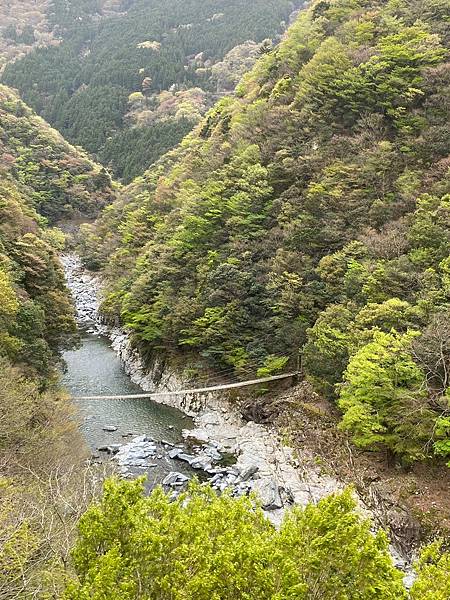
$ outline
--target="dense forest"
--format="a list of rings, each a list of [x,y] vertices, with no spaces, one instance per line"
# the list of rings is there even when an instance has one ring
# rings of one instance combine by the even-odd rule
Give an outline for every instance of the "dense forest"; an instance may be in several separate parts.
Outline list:
[[[65,343],[65,336],[75,334],[73,311],[57,256],[64,244],[64,237],[61,231],[49,226],[64,217],[93,215],[112,199],[111,181],[99,167],[73,148],[29,109],[12,91],[0,86],[0,128],[1,208],[0,239],[2,290],[2,343],[0,349],[3,356],[25,367],[32,367],[36,374],[48,375],[53,358]]]
[[[103,268],[110,285],[103,312],[127,326],[145,357],[165,355],[170,362],[180,357],[218,369],[233,367],[240,376],[251,371],[265,374],[296,367],[299,351],[305,374],[319,392],[336,401],[342,413],[342,426],[362,449],[385,449],[408,462],[429,457],[449,457],[448,374],[450,335],[448,326],[449,234],[449,134],[448,1],[442,0],[388,1],[343,0],[317,3],[303,12],[281,45],[265,54],[237,88],[237,98],[222,99],[183,144],[129,187],[93,228],[85,227],[86,264]]]
[[[112,167],[116,174],[128,181],[140,174],[157,158],[176,145],[198,120],[198,105],[194,102],[176,115],[164,114],[157,118],[150,116],[161,91],[177,91],[200,87],[209,93],[209,107],[218,89],[217,81],[223,81],[217,66],[231,50],[249,40],[259,43],[268,38],[275,38],[284,30],[290,15],[301,2],[289,0],[255,0],[250,3],[238,0],[222,3],[215,0],[153,0],[122,1],[114,3],[97,0],[70,3],[60,0],[53,0],[47,8],[48,27],[61,43],[38,47],[20,59],[7,65],[2,79],[5,83],[19,90],[24,100],[74,144],[79,144]],[[136,128],[127,116],[134,109],[132,95],[141,93],[147,122]],[[234,56],[237,69],[249,59],[245,49],[241,58]]]
[[[50,128],[42,119],[38,117],[10,90],[4,86],[0,86],[0,145],[2,170],[28,189],[29,205],[52,224],[59,220],[80,216],[87,218],[95,216],[101,209],[111,202],[113,195],[111,179],[104,169],[95,164],[83,153],[70,146],[57,131]]]
[[[55,111],[60,100],[67,129],[78,123],[70,138],[93,135],[96,150],[132,156],[123,172],[131,179],[144,153],[157,163],[125,188],[112,182],[107,170],[67,142],[10,89],[0,85],[0,595],[1,599],[83,600],[449,600],[450,591],[448,539],[438,539],[419,553],[410,590],[393,562],[388,537],[367,515],[351,488],[304,507],[287,510],[278,528],[267,519],[256,496],[236,499],[195,480],[177,497],[158,488],[147,494],[144,480],[127,481],[104,477],[87,459],[72,406],[59,384],[62,351],[77,344],[75,313],[59,259],[67,240],[58,225],[83,222],[77,242],[86,267],[100,272],[106,287],[101,311],[105,321],[125,328],[148,366],[156,359],[196,379],[207,371],[241,379],[299,369],[318,404],[324,398],[340,412],[340,428],[360,451],[382,451],[399,472],[420,461],[444,467],[450,459],[450,318],[449,0],[316,0],[300,14],[279,46],[259,43],[295,6],[287,2],[220,3],[174,2],[156,2],[108,0],[45,3],[45,30],[63,39],[61,45],[38,49],[16,29],[29,54],[6,69],[6,78],[25,77],[19,87],[40,112]],[[235,96],[227,94],[201,118],[208,105],[208,85],[230,87],[258,56],[257,63],[238,85]],[[149,70],[131,80],[140,63],[138,50],[160,55]],[[196,51],[200,30],[204,55],[185,69],[185,59]],[[125,110],[130,128],[111,136],[115,127],[121,129]],[[129,41],[130,54],[116,43],[118,36]],[[244,28],[256,42],[245,44]],[[198,125],[173,149],[198,118]]]
[[[52,225],[61,218],[76,215],[91,215],[112,199],[111,181],[101,173],[101,169],[72,147],[38,117],[10,90],[0,85],[0,598],[30,598],[45,586],[46,571],[61,564],[69,555],[71,538],[66,533],[76,524],[77,512],[61,514],[65,502],[74,502],[81,512],[87,501],[89,484],[83,489],[78,487],[84,476],[77,474],[83,446],[72,415],[73,410],[58,383],[56,367],[60,365],[61,352],[78,341],[73,308],[58,255],[64,247],[64,234]]]

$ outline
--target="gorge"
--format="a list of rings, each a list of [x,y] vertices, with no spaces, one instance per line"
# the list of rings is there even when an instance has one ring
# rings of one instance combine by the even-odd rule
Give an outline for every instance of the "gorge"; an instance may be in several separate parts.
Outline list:
[[[269,519],[279,526],[286,508],[295,505],[306,506],[343,489],[345,485],[322,471],[308,452],[288,447],[275,427],[259,425],[243,420],[239,410],[239,401],[222,393],[210,395],[205,406],[194,400],[191,404],[178,404],[176,398],[168,398],[169,405],[146,399],[127,399],[78,401],[83,423],[81,428],[84,437],[91,449],[94,464],[112,459],[113,468],[124,478],[146,475],[149,490],[162,483],[176,497],[192,477],[200,477],[201,481],[210,482],[217,491],[231,490],[235,497],[256,492]],[[180,373],[171,371],[160,374],[157,382],[152,372],[146,371],[138,354],[132,349],[126,331],[103,324],[99,310],[102,287],[100,278],[84,269],[77,254],[62,255],[67,283],[75,303],[78,323],[82,331],[81,347],[63,354],[66,366],[61,382],[75,398],[81,395],[104,395],[137,394],[143,391],[172,391],[189,386]],[[405,582],[409,589],[415,579],[411,566],[416,547],[408,547],[406,539],[410,534],[406,532],[390,547],[395,564],[405,572]],[[372,512],[360,497],[360,509],[384,526],[389,527],[381,512]],[[225,459],[231,466],[221,466]]]
[[[450,593],[450,133],[449,0],[259,0],[247,9],[244,0],[58,0],[8,1],[0,17],[0,168],[0,597],[9,600],[316,600],[448,600]],[[19,93],[77,145],[72,145],[19,98]]]
[[[80,401],[80,408],[84,416],[83,433],[97,460],[99,448],[111,448],[110,453],[119,451],[122,458],[126,445],[133,452],[133,442],[124,443],[123,436],[131,438],[128,434],[145,435],[159,443],[161,450],[159,460],[166,459],[165,469],[151,469],[149,473],[151,482],[162,482],[167,471],[175,471],[182,463],[178,457],[170,458],[174,448],[180,448],[182,455],[197,456],[197,464],[211,472],[201,468],[203,479],[210,480],[221,489],[231,487],[237,495],[254,491],[262,496],[263,506],[269,510],[273,519],[278,520],[280,509],[293,503],[304,505],[320,499],[341,487],[337,482],[321,474],[318,468],[314,468],[310,456],[302,471],[302,477],[296,467],[301,457],[295,456],[293,450],[283,445],[275,429],[243,421],[235,402],[220,393],[210,397],[206,406],[200,406],[194,401],[188,404],[168,406],[149,400],[102,400]],[[178,373],[172,372],[163,374],[159,382],[154,380],[151,373],[146,373],[136,352],[131,349],[127,334],[123,330],[111,328],[102,323],[98,310],[101,285],[98,278],[84,270],[77,255],[66,255],[62,257],[69,289],[72,293],[77,311],[78,323],[85,329],[80,348],[63,354],[67,367],[62,382],[73,396],[103,394],[132,394],[141,391],[175,391],[189,385]],[[221,455],[234,463],[229,467],[220,468]],[[212,465],[210,454],[216,448],[216,464]],[[180,408],[194,418],[192,425],[186,415],[179,413]],[[122,464],[122,474],[129,475],[126,465]],[[109,424],[114,431],[103,431]]]

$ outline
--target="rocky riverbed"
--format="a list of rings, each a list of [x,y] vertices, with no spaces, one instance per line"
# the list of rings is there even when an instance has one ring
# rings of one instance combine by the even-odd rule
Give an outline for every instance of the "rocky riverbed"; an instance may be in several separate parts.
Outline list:
[[[180,397],[168,396],[166,401],[194,418],[195,428],[183,430],[185,444],[172,446],[160,440],[147,439],[143,436],[138,436],[120,445],[100,448],[110,453],[118,464],[120,473],[126,477],[132,476],[139,470],[151,468],[152,460],[158,456],[168,456],[174,463],[173,475],[165,479],[167,484],[179,489],[184,477],[176,478],[176,464],[188,465],[219,490],[230,489],[235,496],[257,492],[264,509],[269,512],[272,520],[279,520],[285,507],[294,504],[305,505],[309,502],[316,501],[341,487],[339,483],[311,466],[311,457],[307,457],[308,468],[301,468],[302,457],[294,454],[292,449],[282,444],[276,431],[266,426],[244,421],[239,412],[228,400],[226,396],[211,395],[205,407],[199,407],[194,398],[181,404]],[[101,283],[96,276],[85,271],[76,255],[64,255],[62,259],[68,284],[73,296],[77,312],[78,322],[89,331],[108,336],[114,349],[121,358],[125,370],[132,380],[145,391],[160,392],[183,389],[188,384],[174,372],[156,363],[150,371],[146,371],[138,354],[131,346],[126,332],[116,328],[110,328],[101,322],[98,313]]]
[[[199,404],[195,397],[167,396],[163,400],[194,418],[194,429],[184,429],[182,442],[176,443],[154,439],[145,435],[130,435],[119,444],[113,444],[100,448],[99,454],[107,452],[116,464],[119,472],[125,478],[152,471],[161,460],[170,461],[171,469],[160,482],[175,493],[184,488],[193,473],[220,491],[228,489],[236,496],[256,492],[266,513],[273,522],[279,523],[286,508],[294,504],[304,506],[310,502],[315,502],[335,491],[342,489],[340,482],[323,472],[309,453],[293,449],[282,443],[279,432],[272,427],[244,421],[235,404],[224,395],[211,394],[205,404]],[[102,323],[98,313],[102,282],[94,275],[84,270],[78,257],[72,254],[62,257],[68,285],[72,292],[80,325],[92,333],[107,336],[131,380],[147,392],[169,392],[191,387],[174,371],[155,362],[150,370],[145,368],[138,354],[132,347],[127,333],[121,329],[109,327]],[[393,555],[399,567],[406,568],[407,562],[393,550]],[[361,502],[361,510],[366,510]]]

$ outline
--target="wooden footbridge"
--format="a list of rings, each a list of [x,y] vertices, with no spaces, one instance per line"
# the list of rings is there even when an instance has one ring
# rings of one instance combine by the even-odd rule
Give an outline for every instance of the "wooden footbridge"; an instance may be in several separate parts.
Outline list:
[[[203,405],[204,406],[210,394],[223,391],[243,388],[276,381],[297,378],[301,372],[288,373],[234,383],[198,388],[173,391],[153,392],[134,394],[81,396],[72,398],[78,401],[105,400],[138,399],[149,399],[162,402],[169,397],[178,396],[183,397],[179,405],[184,406],[195,404],[197,409]]]

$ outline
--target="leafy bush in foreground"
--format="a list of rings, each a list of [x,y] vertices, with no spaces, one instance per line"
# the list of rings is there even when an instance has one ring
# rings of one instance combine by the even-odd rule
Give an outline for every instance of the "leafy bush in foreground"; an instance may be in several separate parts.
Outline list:
[[[329,497],[318,504],[292,510],[286,517],[280,531],[276,530],[259,509],[247,498],[236,500],[226,495],[218,496],[210,489],[194,483],[187,492],[173,502],[161,489],[155,489],[149,497],[144,497],[142,481],[128,482],[110,480],[105,483],[104,495],[100,502],[93,504],[82,518],[79,527],[80,536],[73,553],[74,562],[78,578],[69,583],[65,596],[66,600],[120,600],[143,598],[166,600],[239,600],[326,599],[367,600],[401,599],[407,597],[402,584],[402,574],[393,567],[385,532],[371,533],[371,522],[357,513],[355,501],[350,490]]]

